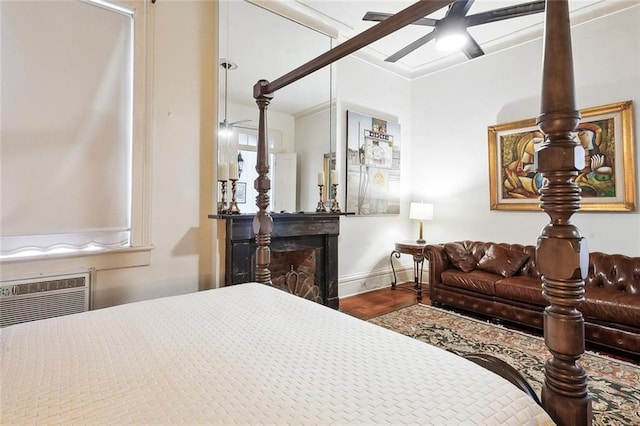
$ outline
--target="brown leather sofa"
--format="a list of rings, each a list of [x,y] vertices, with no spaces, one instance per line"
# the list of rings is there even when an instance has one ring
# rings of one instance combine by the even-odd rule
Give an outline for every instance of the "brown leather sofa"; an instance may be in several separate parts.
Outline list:
[[[541,330],[543,322],[543,312],[548,303],[542,294],[542,282],[535,261],[535,247],[516,244],[466,241],[424,246],[424,252],[429,261],[430,289],[430,299],[435,306],[450,306],[505,321]],[[590,254],[588,275],[585,279],[585,301],[580,303],[578,307],[585,319],[585,337],[587,342],[635,355],[640,355],[640,258],[595,252]]]

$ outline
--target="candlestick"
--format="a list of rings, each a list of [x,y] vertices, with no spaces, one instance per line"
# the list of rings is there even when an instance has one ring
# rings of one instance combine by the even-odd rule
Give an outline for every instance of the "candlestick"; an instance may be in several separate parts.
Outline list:
[[[341,213],[341,208],[340,210],[339,204],[337,200],[337,188],[338,184],[336,183],[332,184],[333,188],[333,196],[334,196],[330,210],[333,213]]]
[[[322,196],[323,190],[324,185],[318,184],[319,190],[319,201],[316,208],[316,212],[325,212],[327,211],[322,200]],[[320,180],[320,172],[318,175],[318,179]],[[322,171],[321,173],[324,175]]]
[[[221,184],[221,199],[218,203],[218,209],[217,207],[218,214],[224,214],[228,213],[227,205],[226,200],[226,186],[227,184],[226,180],[218,180]]]
[[[236,183],[238,179],[236,178],[237,179],[230,178],[231,184],[231,195],[232,193],[230,205],[228,210],[228,214],[239,214],[241,213],[236,201]]]
[[[317,177],[317,185],[320,186],[324,186],[325,181],[324,178],[324,172],[320,171],[322,172],[318,172]]]

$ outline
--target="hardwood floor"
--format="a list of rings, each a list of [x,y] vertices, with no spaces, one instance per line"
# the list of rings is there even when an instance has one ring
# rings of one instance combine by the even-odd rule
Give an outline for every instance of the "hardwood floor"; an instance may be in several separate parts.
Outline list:
[[[365,320],[412,305],[418,303],[416,296],[416,292],[412,289],[413,282],[408,282],[397,286],[396,290],[393,290],[389,287],[340,299],[340,310],[358,318]],[[420,303],[426,304],[430,304],[429,296],[424,285],[423,290],[423,295]]]

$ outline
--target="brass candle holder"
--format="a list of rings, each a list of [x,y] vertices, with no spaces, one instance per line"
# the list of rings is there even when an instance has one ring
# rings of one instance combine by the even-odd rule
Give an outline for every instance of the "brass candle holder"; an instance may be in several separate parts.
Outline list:
[[[218,214],[227,214],[228,212],[227,204],[226,199],[227,181],[225,180],[220,180],[221,186],[221,199],[218,203],[217,210]]]
[[[319,201],[316,208],[316,212],[325,212],[327,211],[325,207],[322,199],[323,189],[324,185],[318,185],[319,191]]]
[[[228,214],[239,214],[241,213],[236,201],[236,185],[237,179],[230,179],[231,183],[231,200],[228,211]]]
[[[333,213],[341,213],[341,210],[339,204],[337,200],[337,188],[338,184],[332,184],[333,190],[333,197],[331,206],[330,211]]]

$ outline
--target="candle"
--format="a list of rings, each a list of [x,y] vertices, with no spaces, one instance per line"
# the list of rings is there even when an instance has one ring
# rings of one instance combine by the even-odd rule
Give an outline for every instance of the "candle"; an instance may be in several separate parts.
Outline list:
[[[219,172],[218,180],[220,181],[224,181],[228,180],[229,176],[229,172],[228,165],[227,163],[220,163],[218,166],[218,174]]]
[[[332,170],[331,173],[331,184],[334,185],[338,185],[338,175],[336,170]]]
[[[320,171],[322,172],[318,172],[317,179],[317,183],[320,187],[320,185],[324,185],[324,172]]]
[[[230,162],[229,163],[229,179],[232,180],[238,180],[238,164],[236,161],[232,161]]]

